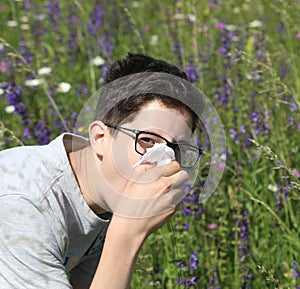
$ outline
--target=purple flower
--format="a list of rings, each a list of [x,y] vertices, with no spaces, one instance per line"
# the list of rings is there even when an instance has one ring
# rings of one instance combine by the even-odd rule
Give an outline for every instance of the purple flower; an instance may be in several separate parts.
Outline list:
[[[222,288],[217,284],[219,284],[219,280],[216,276],[217,272],[213,272],[213,274],[211,274],[211,277],[209,281],[209,286],[208,284],[207,289],[218,289]]]
[[[183,279],[180,277],[175,278],[176,281],[178,281],[178,286],[181,286],[183,283]]]
[[[99,29],[103,22],[103,18],[105,13],[105,11],[103,7],[99,5],[96,5],[91,13],[89,18],[87,30],[92,36],[96,36]]]
[[[6,74],[8,71],[7,66],[7,62],[3,60],[0,62],[0,69],[1,73]]]
[[[176,266],[179,267],[180,271],[184,271],[185,270],[185,266],[183,262],[179,261],[177,263],[176,261]]]
[[[215,28],[220,29],[218,30],[223,30],[227,27],[226,26],[224,23],[220,22],[215,24]]]
[[[296,178],[299,179],[300,177],[300,172],[295,168],[292,169],[292,170]]]
[[[197,255],[198,254],[197,251],[193,251],[195,252],[191,253],[191,255],[189,259],[188,266],[189,266],[189,270],[194,270],[198,269],[198,263],[199,263]]]
[[[190,227],[190,224],[189,223],[185,223],[184,225],[183,223],[183,229],[184,231],[188,231]]]
[[[237,133],[235,129],[231,128],[230,130],[229,128],[229,133],[231,137],[234,141],[236,144],[238,142],[238,138]]]
[[[191,81],[192,83],[196,82],[200,82],[200,69],[199,67],[195,67],[195,66],[190,60],[190,62],[189,66],[186,66],[185,69],[187,76],[190,82]]]
[[[284,22],[280,20],[277,26],[277,30],[282,36],[285,32],[285,26]]]
[[[51,131],[46,127],[44,123],[37,123],[34,127],[34,134],[38,139],[38,144],[42,145],[44,144],[48,144],[50,141]]]
[[[292,102],[290,105],[290,111],[293,112],[297,110],[297,106],[296,103]]]
[[[293,260],[294,265],[293,268],[292,272],[293,276],[294,281],[295,280],[300,278],[299,264],[297,260]],[[296,289],[300,289],[300,286],[296,285],[295,286],[294,288]]]
[[[27,43],[25,38],[23,36],[20,41],[20,51],[23,58],[25,59],[26,63],[27,64],[31,66],[33,62],[34,57],[32,53],[31,53],[27,47]]]
[[[248,240],[249,228],[248,221],[248,217],[247,219],[248,214],[247,210],[243,210],[242,214],[238,220],[237,220],[239,232],[240,245],[239,243],[238,248],[238,261],[243,271],[243,287],[241,288],[246,288],[250,278],[249,276],[252,276],[252,273],[249,273],[250,268],[247,266],[247,262],[248,258],[252,255],[247,251],[249,251]]]
[[[48,0],[48,2],[46,2],[45,6],[47,10],[48,19],[51,24],[51,30],[56,31],[58,30],[58,27],[60,23],[61,13],[60,4],[60,0]]]
[[[242,124],[239,129],[239,130],[241,133],[245,133],[246,131],[245,126],[246,125]]]

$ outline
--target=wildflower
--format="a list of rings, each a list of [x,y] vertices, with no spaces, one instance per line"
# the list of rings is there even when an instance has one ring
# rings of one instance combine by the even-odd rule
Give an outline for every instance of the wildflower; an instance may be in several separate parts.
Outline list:
[[[296,35],[296,39],[300,39],[300,33],[299,31]]]
[[[209,225],[208,228],[210,230],[215,230],[217,228],[217,224],[213,223]]]
[[[71,84],[70,84],[66,82],[63,82],[59,83],[57,90],[58,92],[65,93],[69,92],[71,88]]]
[[[238,143],[238,138],[237,133],[235,129],[231,128],[230,130],[229,128],[229,133],[231,138],[233,139],[235,143]]]
[[[30,29],[30,25],[25,23],[23,25],[22,23],[20,27],[21,29],[22,30],[29,30]]]
[[[12,114],[15,110],[15,106],[13,105],[9,105],[5,107],[5,112],[9,114]]]
[[[267,189],[275,193],[276,192],[278,191],[278,186],[276,185],[269,184],[267,188],[269,188]]]
[[[21,19],[22,22],[29,22],[29,18],[26,16],[22,16]]]
[[[102,6],[98,5],[96,6],[95,6],[91,13],[88,21],[88,25],[87,29],[90,34],[94,36],[98,35],[97,34],[97,32],[100,26],[102,25],[105,12],[104,8]]]
[[[294,263],[292,274],[293,272],[293,279],[297,279],[300,278],[299,263],[298,264],[297,260],[293,260],[293,264]]]
[[[229,31],[236,31],[237,30],[237,26],[233,25],[226,25],[226,30]]]
[[[1,61],[0,64],[0,69],[1,73],[5,74],[7,71],[7,62],[3,61]]]
[[[227,27],[226,26],[224,23],[220,22],[215,24],[215,28],[220,29],[218,30],[223,30]]]
[[[300,177],[300,172],[295,168],[292,169],[292,170],[296,178],[299,179]]]
[[[158,36],[156,35],[152,35],[149,42],[151,44],[149,45],[156,46],[158,43]]]
[[[188,264],[189,268],[189,270],[194,270],[198,269],[198,265],[199,261],[197,255],[198,254],[197,251],[195,251],[191,253]]]
[[[100,66],[104,64],[105,62],[105,61],[101,56],[97,56],[92,60],[92,64],[96,66]]]
[[[180,271],[184,271],[185,270],[185,266],[183,262],[179,261],[177,263],[176,261],[176,266],[180,268]]]
[[[195,22],[196,20],[196,16],[192,14],[188,14],[190,15],[187,15],[188,20],[191,22]]]
[[[0,88],[0,95],[3,95],[5,91],[3,90],[5,89]]]
[[[246,131],[245,126],[246,125],[242,124],[239,129],[239,130],[241,133],[245,133]]]
[[[42,145],[43,144],[48,144],[50,141],[51,132],[46,126],[44,123],[36,123],[34,127],[34,135],[39,139],[38,144]]]
[[[17,21],[13,20],[10,20],[7,22],[7,26],[12,27],[17,27],[18,25]]]
[[[29,87],[35,87],[40,85],[44,82],[43,81],[42,79],[30,79],[25,81],[25,85]]]
[[[247,284],[252,277],[253,276],[251,272],[248,271],[252,270],[248,267],[247,262],[248,264],[247,260],[251,255],[252,254],[248,253],[249,249],[248,240],[249,229],[248,214],[247,210],[244,210],[241,215],[238,219],[237,221],[239,232],[240,243],[238,246],[238,263],[241,264],[241,268],[243,269],[243,275],[242,273],[243,283],[242,288],[247,288]]]
[[[187,76],[189,80],[189,81],[194,82],[199,82],[200,80],[200,69],[197,65],[197,68],[192,62],[191,60],[188,67],[187,65],[185,68],[185,69]]]
[[[175,19],[177,20],[181,20],[185,19],[185,15],[181,13],[176,13],[174,16]]]
[[[60,23],[61,18],[61,14],[60,1],[58,0],[53,0],[55,1],[50,1],[46,2],[45,6],[47,10],[48,19],[49,23],[51,23],[53,32],[54,31],[57,31],[58,26]]]
[[[21,37],[20,42],[20,48],[21,54],[27,64],[31,66],[33,62],[34,56],[34,55],[30,50],[28,47],[27,40],[26,41],[25,37]]]
[[[49,67],[43,67],[41,68],[37,71],[38,75],[47,75],[51,73],[52,71],[53,70]]]
[[[263,26],[263,22],[259,20],[252,20],[254,21],[250,22],[248,26],[250,27],[248,28],[259,28]]]
[[[297,106],[296,103],[292,102],[290,105],[290,111],[293,112],[297,110]]]
[[[184,225],[183,223],[183,229],[184,231],[188,231],[190,226],[190,224],[189,223],[185,223]]]

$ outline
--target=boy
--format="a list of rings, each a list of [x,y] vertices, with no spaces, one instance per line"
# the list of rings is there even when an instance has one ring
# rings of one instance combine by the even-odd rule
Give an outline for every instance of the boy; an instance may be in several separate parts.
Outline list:
[[[15,288],[77,288],[128,288],[138,253],[147,236],[162,226],[175,212],[187,175],[183,168],[193,167],[198,160],[201,150],[187,142],[198,121],[195,113],[179,100],[160,94],[146,93],[127,97],[105,111],[103,102],[97,105],[95,120],[89,125],[89,140],[70,134],[63,134],[46,146],[21,147],[0,152],[0,252],[0,284],[2,289]],[[119,80],[126,82],[133,75],[145,72],[158,72],[186,80],[186,75],[173,65],[144,55],[129,54],[126,58],[113,64],[109,71],[105,81],[106,86]],[[167,157],[167,163],[159,166],[155,154],[162,153],[164,161]],[[115,92],[108,90],[104,92],[107,97]]]

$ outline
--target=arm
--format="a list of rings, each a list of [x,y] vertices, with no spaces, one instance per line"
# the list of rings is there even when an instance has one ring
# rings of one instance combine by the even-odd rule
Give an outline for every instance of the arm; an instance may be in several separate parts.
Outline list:
[[[114,289],[125,289],[129,287],[138,253],[148,235],[152,233],[162,226],[176,211],[175,206],[170,207],[170,200],[166,205],[167,210],[163,210],[164,213],[147,218],[131,218],[114,215],[107,231],[106,239],[101,257],[95,276],[91,285],[90,289],[103,289],[107,288]],[[163,175],[156,181],[147,185],[147,190],[145,190],[145,186],[141,186],[137,183],[129,185],[125,193],[129,196],[143,195],[147,197],[161,195],[170,192],[170,187],[176,182],[178,182],[179,174],[180,169],[178,163],[174,162],[167,166]],[[181,177],[180,183],[186,180],[187,174],[184,178]]]

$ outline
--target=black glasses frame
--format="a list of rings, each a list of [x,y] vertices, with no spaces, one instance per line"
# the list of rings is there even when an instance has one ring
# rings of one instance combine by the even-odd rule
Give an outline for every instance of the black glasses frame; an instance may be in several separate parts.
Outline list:
[[[181,165],[182,168],[190,168],[194,166],[196,164],[203,152],[204,151],[200,148],[186,143],[174,143],[169,141],[163,137],[158,134],[151,132],[142,130],[132,129],[120,126],[108,124],[104,124],[108,127],[115,129],[123,129],[123,130],[131,132],[135,134],[135,150],[138,154],[143,155],[143,154],[138,151],[137,148],[137,143],[139,135],[143,133],[149,134],[160,138],[164,140],[165,141],[167,146],[174,150],[175,153],[177,149],[178,150],[180,151],[180,145],[184,145],[189,147],[198,151],[198,155],[197,160],[196,159],[192,166],[190,166],[186,167]],[[180,164],[180,160],[176,160],[179,162]],[[176,152],[175,155],[176,157]]]

